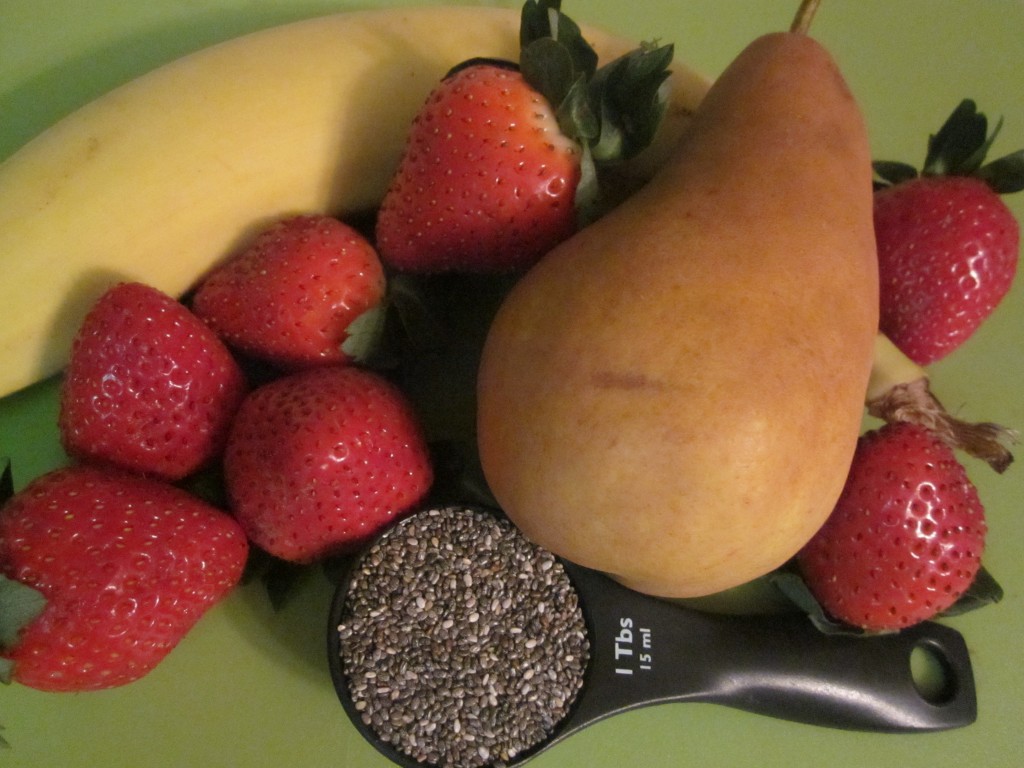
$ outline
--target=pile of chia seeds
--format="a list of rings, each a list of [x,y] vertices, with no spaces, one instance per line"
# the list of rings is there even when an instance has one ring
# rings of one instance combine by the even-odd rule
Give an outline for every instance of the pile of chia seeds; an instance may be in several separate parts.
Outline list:
[[[502,764],[544,741],[566,715],[582,685],[589,652],[586,626],[573,585],[553,555],[527,541],[509,522],[479,510],[453,507],[426,511],[404,520],[364,553],[355,566],[338,628],[342,662],[352,700],[364,723],[384,741],[415,760],[430,765],[464,768]]]

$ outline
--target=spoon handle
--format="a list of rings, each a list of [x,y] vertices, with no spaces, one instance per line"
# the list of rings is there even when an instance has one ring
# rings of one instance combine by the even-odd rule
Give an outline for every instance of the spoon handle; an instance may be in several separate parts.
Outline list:
[[[834,728],[886,732],[934,731],[966,726],[976,719],[976,700],[970,659],[962,635],[950,628],[929,621],[898,633],[867,638],[823,635],[803,615],[735,616],[710,614],[636,594],[597,572],[565,564],[580,594],[591,632],[591,664],[577,707],[558,731],[557,740],[597,720],[644,705],[675,701],[713,702],[764,715]],[[927,696],[915,680],[910,659],[916,648],[938,661],[943,681]]]

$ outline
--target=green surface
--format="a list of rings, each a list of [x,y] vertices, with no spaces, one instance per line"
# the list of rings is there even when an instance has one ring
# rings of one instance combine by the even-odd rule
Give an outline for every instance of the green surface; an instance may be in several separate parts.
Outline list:
[[[275,614],[258,588],[243,588],[209,614],[159,668],[146,678],[122,689],[78,695],[41,694],[18,686],[0,690],[0,722],[13,750],[0,752],[0,765],[16,768],[159,768],[174,766],[297,767],[387,765],[348,724],[326,675],[324,626],[331,585],[312,576],[295,603]],[[1024,467],[1013,467],[1001,478],[973,460],[968,467],[988,508],[991,531],[986,561],[1007,592],[1003,604],[949,622],[965,634],[974,659],[980,710],[977,724],[959,731],[932,735],[884,736],[816,729],[707,705],[668,705],[637,711],[599,724],[537,759],[532,765],[572,768],[701,766],[705,768],[824,765],[839,768],[932,766],[962,760],[991,768],[1019,765],[1024,746],[1020,637],[1024,636],[1024,564],[1019,552],[1024,539]],[[924,138],[965,95],[975,98],[984,111],[1007,120],[995,153],[1024,147],[1024,75],[1019,59],[1024,6],[1019,0],[825,0],[814,24],[814,35],[834,51],[867,115],[876,157],[921,161]],[[236,34],[307,16],[386,3],[318,0],[156,0],[140,4],[111,0],[3,0],[0,4],[0,158],[7,155],[59,117],[123,81],[182,54]],[[787,25],[797,0],[566,0],[565,8],[581,21],[601,24],[630,36],[676,42],[678,56],[713,76],[754,36]],[[1024,288],[1019,281],[998,313],[965,347],[932,369],[935,392],[949,407],[969,419],[989,419],[1024,428],[1024,357],[1019,353],[1024,316]],[[50,382],[0,401],[0,453],[15,457],[17,485],[62,460],[54,426],[56,386]],[[1018,216],[1024,219],[1024,193],[1008,200]]]

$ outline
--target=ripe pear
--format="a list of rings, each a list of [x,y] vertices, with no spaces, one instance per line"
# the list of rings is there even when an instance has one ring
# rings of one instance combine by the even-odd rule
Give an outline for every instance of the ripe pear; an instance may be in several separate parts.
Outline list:
[[[485,344],[478,375],[477,429],[482,470],[499,505],[529,538],[569,560],[603,571],[638,591],[666,597],[700,597],[744,583],[777,568],[795,554],[824,522],[844,485],[861,422],[877,327],[878,293],[871,201],[871,159],[863,117],[835,62],[823,47],[805,34],[791,31],[762,36],[747,47],[713,85],[664,168],[631,199],[551,252],[516,285],[498,310]]]

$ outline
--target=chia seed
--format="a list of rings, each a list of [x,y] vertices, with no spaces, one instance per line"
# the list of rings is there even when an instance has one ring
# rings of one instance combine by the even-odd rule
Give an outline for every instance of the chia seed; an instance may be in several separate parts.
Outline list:
[[[365,725],[382,740],[416,761],[446,768],[473,768],[486,765],[501,765],[546,740],[566,715],[582,686],[589,653],[587,631],[575,588],[553,554],[528,542],[510,522],[480,510],[452,507],[428,510],[403,520],[363,553],[354,565],[338,628],[342,663],[350,696]]]

